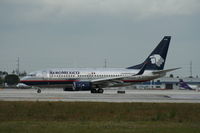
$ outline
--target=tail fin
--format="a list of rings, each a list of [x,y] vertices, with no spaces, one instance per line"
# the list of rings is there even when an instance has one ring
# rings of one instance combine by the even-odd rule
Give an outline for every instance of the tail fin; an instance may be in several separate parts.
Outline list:
[[[192,90],[192,88],[185,82],[181,79],[180,80],[179,84],[181,85],[178,85],[182,88],[190,90]]]
[[[147,63],[146,68],[146,70],[163,70],[164,68],[165,62],[167,55],[168,50],[171,38],[171,36],[165,36],[158,45],[147,58],[143,63],[133,66],[126,68],[129,69],[141,69],[144,65],[144,63]]]

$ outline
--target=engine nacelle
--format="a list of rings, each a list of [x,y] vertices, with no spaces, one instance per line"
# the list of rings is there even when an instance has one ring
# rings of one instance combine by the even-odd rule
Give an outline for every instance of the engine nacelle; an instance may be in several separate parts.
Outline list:
[[[73,82],[73,90],[77,91],[82,90],[91,90],[92,86],[92,83],[91,82],[77,81],[78,82]]]

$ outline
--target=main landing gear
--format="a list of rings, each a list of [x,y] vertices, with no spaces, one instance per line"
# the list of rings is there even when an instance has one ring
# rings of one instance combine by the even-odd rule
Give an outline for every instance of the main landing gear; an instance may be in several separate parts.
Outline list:
[[[91,91],[91,93],[103,93],[104,91],[104,90],[100,88],[96,89],[97,88],[92,88]]]
[[[38,88],[37,91],[37,93],[41,93],[41,89]]]

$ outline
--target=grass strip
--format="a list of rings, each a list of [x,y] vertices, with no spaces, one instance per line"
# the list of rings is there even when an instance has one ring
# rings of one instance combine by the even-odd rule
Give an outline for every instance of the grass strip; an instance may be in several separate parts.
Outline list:
[[[111,132],[120,133],[169,133],[199,133],[200,129],[199,125],[200,123],[181,123],[161,122],[163,123],[157,122],[66,122],[44,121],[40,122],[36,121],[13,121],[11,122],[6,122],[0,123],[0,132],[3,133],[53,133],[57,132],[58,133],[88,133],[107,133]]]
[[[200,122],[200,104],[180,103],[115,103],[81,102],[0,102],[0,121],[21,121],[19,120],[25,121],[30,120],[53,121],[161,121],[182,122]]]
[[[94,133],[108,133],[112,132],[119,133],[160,133],[200,133],[200,104],[182,103],[115,103],[93,102],[16,102],[0,101],[0,133],[35,133],[33,132],[42,133],[53,133],[57,132],[62,133],[62,132],[73,133]]]

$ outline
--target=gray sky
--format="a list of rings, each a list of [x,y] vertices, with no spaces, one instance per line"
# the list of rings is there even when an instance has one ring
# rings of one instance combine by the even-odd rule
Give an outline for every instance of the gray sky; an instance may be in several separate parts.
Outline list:
[[[199,59],[200,43],[200,0],[33,0],[0,0],[0,70],[11,71],[17,67],[16,59],[20,56],[20,70],[25,70],[29,72],[46,68],[77,67],[102,67],[104,64],[104,59],[107,58],[109,67],[128,67],[142,62],[160,41],[164,35],[170,35],[173,37],[171,43],[165,68],[183,67],[174,74],[186,76],[189,75],[189,65],[191,60],[193,63],[193,75],[200,75],[200,63]]]

